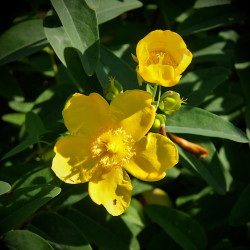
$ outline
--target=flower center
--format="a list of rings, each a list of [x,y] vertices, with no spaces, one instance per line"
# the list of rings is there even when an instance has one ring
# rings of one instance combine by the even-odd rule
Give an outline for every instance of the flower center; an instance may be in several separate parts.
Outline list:
[[[119,166],[124,166],[130,159],[135,153],[133,146],[135,142],[131,135],[127,134],[125,130],[121,128],[115,129],[110,128],[108,129],[101,130],[98,134],[97,138],[92,142],[91,146],[92,158],[98,157],[100,165],[105,168],[109,168]]]
[[[169,52],[165,51],[159,51],[155,50],[157,51],[151,51],[150,54],[149,58],[147,62],[148,65],[153,64],[169,65],[175,68],[178,66],[178,65],[174,59]]]

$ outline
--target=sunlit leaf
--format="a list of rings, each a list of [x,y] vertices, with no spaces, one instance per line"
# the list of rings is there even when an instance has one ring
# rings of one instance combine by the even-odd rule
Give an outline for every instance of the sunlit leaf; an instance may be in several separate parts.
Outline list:
[[[99,56],[99,36],[96,12],[89,7],[85,0],[65,1],[67,0],[51,0],[54,7],[73,46],[77,51],[80,58],[83,66],[87,75],[93,75],[96,69]]]
[[[222,138],[232,140],[237,142],[248,143],[249,141],[247,137],[240,129],[236,127],[231,123],[218,116],[211,113],[202,109],[193,107],[183,106],[179,111],[166,121],[166,131],[170,133],[181,133],[194,134],[206,136]]]
[[[82,66],[80,56],[76,48],[74,48],[73,44],[66,33],[64,28],[56,16],[47,16],[44,21],[44,27],[46,36],[56,54],[61,61],[69,72],[72,77],[71,81],[72,80],[81,92],[98,92],[99,86],[98,81],[93,83],[92,78],[88,78]]]

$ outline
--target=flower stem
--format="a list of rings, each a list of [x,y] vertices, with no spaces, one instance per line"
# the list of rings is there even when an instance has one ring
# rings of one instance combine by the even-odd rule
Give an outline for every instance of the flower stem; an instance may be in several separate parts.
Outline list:
[[[54,74],[57,85],[58,84],[60,83],[58,73],[58,68],[56,63],[55,56],[53,49],[49,48],[51,47],[46,47],[45,51],[49,54],[52,66],[52,67]]]
[[[157,90],[157,84],[154,84],[153,95],[153,102],[154,102]]]
[[[157,110],[160,102],[161,94],[161,87],[159,84],[159,88],[158,99],[156,109]]]

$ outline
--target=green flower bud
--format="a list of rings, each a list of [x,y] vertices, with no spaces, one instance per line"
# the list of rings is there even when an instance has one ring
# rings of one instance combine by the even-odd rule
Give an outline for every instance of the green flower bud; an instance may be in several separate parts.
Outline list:
[[[186,103],[185,102],[182,98],[181,100],[179,93],[172,91],[167,91],[162,95],[160,99],[159,108],[165,113],[169,115],[176,113],[180,108],[182,103]]]
[[[119,94],[123,92],[123,88],[121,84],[121,82],[120,84],[117,80],[116,81],[114,77],[110,77],[110,79],[107,84],[104,90],[103,91],[104,95],[107,100],[111,101]]]
[[[166,121],[166,117],[165,116],[160,114],[156,114],[154,122],[150,130],[153,132],[159,132],[160,128],[163,123],[164,125]]]

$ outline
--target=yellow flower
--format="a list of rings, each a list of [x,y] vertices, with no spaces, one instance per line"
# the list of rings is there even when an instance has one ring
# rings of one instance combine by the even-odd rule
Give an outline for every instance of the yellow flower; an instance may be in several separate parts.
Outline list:
[[[181,37],[181,36],[176,33],[169,30],[164,31],[160,30],[156,30],[149,33],[149,34],[139,41],[136,48],[136,52],[137,58],[139,62],[139,73],[144,80],[148,82],[155,83],[163,86],[168,87],[176,85],[179,81],[182,73],[187,67],[190,63],[192,59],[192,54],[187,48],[185,43]]]
[[[65,182],[72,184],[83,183],[89,181],[89,194],[92,200],[99,205],[102,204],[107,210],[111,214],[115,216],[122,214],[130,203],[132,191],[132,186],[128,175],[126,171],[139,179],[146,181],[157,181],[164,178],[166,169],[173,167],[178,161],[178,153],[175,144],[167,138],[159,134],[149,133],[145,136],[154,122],[155,110],[151,104],[152,98],[150,94],[144,91],[138,90],[132,90],[119,94],[109,105],[104,98],[94,92],[88,96],[76,93],[66,104],[63,112],[63,116],[65,124],[71,134],[59,140],[55,145],[54,150],[56,154],[53,160],[52,169],[59,178]]]

